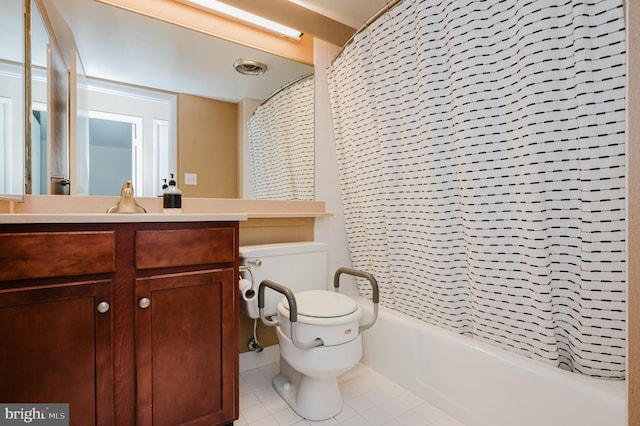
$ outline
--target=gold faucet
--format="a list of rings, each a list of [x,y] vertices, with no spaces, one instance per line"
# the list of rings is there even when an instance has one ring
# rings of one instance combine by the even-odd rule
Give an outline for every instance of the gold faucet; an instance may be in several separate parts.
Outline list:
[[[123,185],[121,189],[121,199],[113,206],[107,210],[107,213],[147,213],[146,209],[138,204],[135,199],[133,195],[133,186],[131,181],[126,181]]]

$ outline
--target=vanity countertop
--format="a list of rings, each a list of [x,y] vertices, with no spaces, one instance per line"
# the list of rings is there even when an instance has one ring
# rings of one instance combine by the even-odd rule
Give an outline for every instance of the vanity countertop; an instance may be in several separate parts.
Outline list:
[[[151,222],[223,221],[245,221],[251,219],[276,218],[316,218],[329,217],[333,215],[325,210],[325,203],[320,201],[262,200],[197,198],[182,197],[182,214],[163,213],[162,197],[144,197],[136,198],[137,202],[145,208],[148,213],[132,214],[108,214],[104,213],[118,201],[120,197],[110,196],[70,196],[48,195],[26,195],[23,202],[0,202],[0,223],[102,223]]]
[[[0,214],[0,224],[59,223],[129,223],[160,222],[193,222],[216,221],[244,221],[248,219],[248,215],[244,213],[199,213],[195,214],[191,213],[184,214],[178,213],[151,213],[129,214],[85,213],[54,213],[50,214],[36,213],[17,213],[15,214]]]

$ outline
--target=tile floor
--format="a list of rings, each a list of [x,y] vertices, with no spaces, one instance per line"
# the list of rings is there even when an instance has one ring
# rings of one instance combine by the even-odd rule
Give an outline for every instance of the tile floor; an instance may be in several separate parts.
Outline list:
[[[270,383],[279,370],[278,363],[274,363],[243,371],[240,375],[240,419],[233,425],[238,426],[332,425],[355,426],[367,426],[378,425],[397,426],[401,425],[412,426],[464,426],[462,423],[447,415],[437,408],[362,364],[358,364],[355,368],[339,377],[339,381],[344,401],[344,408],[338,415],[331,419],[317,422],[307,421],[296,414],[279,396]]]

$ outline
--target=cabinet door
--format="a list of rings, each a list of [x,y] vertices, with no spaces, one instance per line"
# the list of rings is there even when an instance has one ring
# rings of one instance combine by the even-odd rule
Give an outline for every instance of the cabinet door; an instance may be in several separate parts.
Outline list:
[[[232,269],[225,269],[182,273],[136,279],[136,331],[137,425],[160,425],[195,424],[212,425],[232,422],[235,410],[236,356],[237,344],[234,340],[234,314],[235,298]]]
[[[91,281],[74,283],[45,288],[4,290],[0,295],[0,401],[8,403],[68,403],[70,425],[110,425],[113,420],[113,403],[111,341],[111,311],[109,307],[111,292],[111,281]]]

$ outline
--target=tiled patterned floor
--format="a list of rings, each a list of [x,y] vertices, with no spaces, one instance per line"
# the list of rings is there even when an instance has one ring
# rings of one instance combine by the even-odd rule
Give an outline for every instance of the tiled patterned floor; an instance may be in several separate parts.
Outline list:
[[[339,378],[344,404],[343,410],[334,418],[318,422],[307,421],[296,414],[279,396],[271,385],[271,380],[279,371],[278,364],[269,364],[261,367],[245,371],[240,374],[240,418],[234,425],[239,426],[327,425],[362,426],[382,425],[393,426],[405,425],[410,426],[465,426],[461,423],[440,410],[365,366],[360,364]]]

